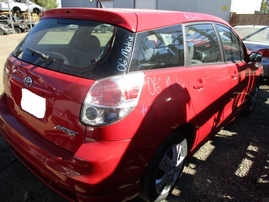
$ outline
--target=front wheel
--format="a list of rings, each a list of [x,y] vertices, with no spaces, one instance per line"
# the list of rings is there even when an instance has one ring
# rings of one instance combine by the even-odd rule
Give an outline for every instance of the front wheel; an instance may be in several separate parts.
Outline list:
[[[264,78],[267,85],[268,83],[269,85],[269,76],[265,76]]]
[[[252,90],[250,94],[250,96],[248,102],[247,108],[245,112],[243,113],[246,115],[248,115],[252,113],[254,109],[258,96],[259,92],[259,84],[256,84]]]
[[[173,189],[182,172],[184,167],[185,161],[188,151],[187,141],[185,137],[181,134],[177,132],[173,132],[163,143],[157,151],[149,164],[147,169],[141,181],[141,186],[140,197],[147,201],[153,201],[157,202],[165,199]]]

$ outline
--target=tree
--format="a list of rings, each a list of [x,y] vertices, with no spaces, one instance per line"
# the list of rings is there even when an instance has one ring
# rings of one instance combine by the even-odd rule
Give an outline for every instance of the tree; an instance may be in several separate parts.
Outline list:
[[[59,5],[56,3],[56,0],[33,0],[31,1],[47,9],[50,9],[55,8]]]
[[[269,0],[262,0],[260,12],[264,14],[268,14],[269,12]]]

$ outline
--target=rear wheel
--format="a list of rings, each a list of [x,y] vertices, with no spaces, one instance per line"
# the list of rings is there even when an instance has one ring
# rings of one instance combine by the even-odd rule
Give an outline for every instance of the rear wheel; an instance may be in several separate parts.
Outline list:
[[[157,151],[150,163],[141,181],[141,186],[140,197],[147,201],[161,201],[165,199],[173,189],[184,168],[185,160],[188,150],[187,141],[185,137],[181,134],[177,132],[173,132],[163,143]]]
[[[0,28],[0,35],[4,35],[4,33]]]

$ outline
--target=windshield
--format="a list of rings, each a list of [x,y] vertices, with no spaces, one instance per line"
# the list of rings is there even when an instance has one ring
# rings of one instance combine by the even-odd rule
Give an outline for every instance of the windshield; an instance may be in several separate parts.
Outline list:
[[[240,37],[245,41],[250,41],[264,43],[269,43],[269,31],[268,27],[238,27],[236,28],[235,28]]]
[[[85,20],[63,19],[44,19],[39,22],[19,45],[15,50],[13,54],[16,57],[26,62],[45,68],[81,77],[93,79],[98,79],[114,75],[126,73],[129,65],[129,61],[134,41],[134,34],[120,27],[118,27],[105,23]]]

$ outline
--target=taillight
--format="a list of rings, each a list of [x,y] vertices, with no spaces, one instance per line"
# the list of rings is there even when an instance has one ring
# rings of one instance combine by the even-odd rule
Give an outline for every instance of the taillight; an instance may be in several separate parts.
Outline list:
[[[112,77],[96,81],[91,88],[88,93],[84,101],[81,112],[81,121],[85,124],[94,126],[111,124],[125,117],[137,106],[144,82],[144,73],[136,73],[134,74],[130,74]]]

